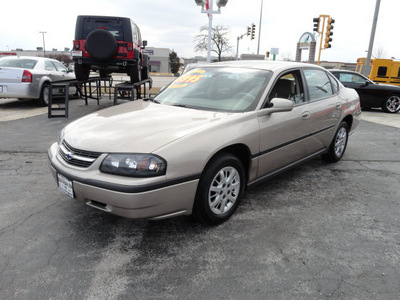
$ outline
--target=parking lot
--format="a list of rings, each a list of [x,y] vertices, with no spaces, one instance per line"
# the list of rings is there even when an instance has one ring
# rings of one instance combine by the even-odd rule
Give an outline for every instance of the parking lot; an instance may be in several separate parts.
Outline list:
[[[335,164],[328,164],[316,159],[248,190],[238,210],[230,220],[217,227],[211,227],[199,224],[186,217],[160,221],[130,220],[107,214],[77,203],[58,191],[55,181],[50,174],[47,158],[47,149],[56,139],[61,128],[69,122],[83,115],[112,105],[112,101],[101,99],[99,107],[93,99],[87,107],[82,99],[70,101],[70,118],[47,119],[47,108],[38,108],[29,101],[23,102],[0,100],[0,187],[2,192],[0,206],[0,299],[291,299],[397,299],[400,292],[400,148],[400,114],[385,114],[378,110],[366,111],[356,132],[350,136],[348,148],[342,160]]]

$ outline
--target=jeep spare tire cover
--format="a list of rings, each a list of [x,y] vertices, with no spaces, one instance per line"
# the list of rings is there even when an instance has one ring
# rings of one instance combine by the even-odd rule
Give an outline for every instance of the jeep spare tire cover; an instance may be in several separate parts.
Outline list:
[[[102,29],[95,29],[87,35],[86,44],[86,50],[90,55],[94,59],[101,61],[108,61],[112,59],[116,55],[117,51],[117,42],[115,38],[109,31]]]

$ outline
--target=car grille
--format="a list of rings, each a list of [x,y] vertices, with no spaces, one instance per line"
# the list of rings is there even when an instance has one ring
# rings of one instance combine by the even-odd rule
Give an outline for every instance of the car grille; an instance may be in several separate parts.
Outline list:
[[[90,166],[101,154],[101,153],[82,150],[76,149],[74,148],[64,141],[63,141],[59,149],[59,153],[63,160],[69,164],[72,165],[79,167],[86,168]]]

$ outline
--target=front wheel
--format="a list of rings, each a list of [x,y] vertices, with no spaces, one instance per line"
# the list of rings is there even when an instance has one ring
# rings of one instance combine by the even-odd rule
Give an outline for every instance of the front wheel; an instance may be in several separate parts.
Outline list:
[[[207,224],[214,225],[224,222],[233,214],[239,205],[241,194],[243,193],[245,185],[245,174],[243,165],[237,157],[231,154],[223,153],[214,158],[206,167],[201,177],[196,195],[194,207],[194,216],[200,221]]]
[[[337,130],[329,148],[327,153],[322,155],[322,157],[325,161],[330,162],[337,162],[341,159],[344,154],[347,145],[349,128],[346,122],[342,122]]]
[[[397,113],[400,109],[400,97],[397,95],[389,95],[384,101],[382,105],[382,108],[385,112],[390,113]]]

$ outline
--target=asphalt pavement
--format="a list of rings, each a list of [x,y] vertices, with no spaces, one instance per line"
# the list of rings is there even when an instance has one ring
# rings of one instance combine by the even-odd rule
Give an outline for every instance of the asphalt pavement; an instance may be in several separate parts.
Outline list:
[[[94,100],[85,105],[83,100],[73,100],[70,104],[70,118],[48,119],[46,112],[33,116],[24,115],[13,120],[0,120],[0,299],[270,299],[398,299],[400,292],[400,137],[399,114],[391,115],[376,111],[366,112],[358,130],[350,137],[347,150],[342,160],[335,164],[328,164],[316,159],[250,189],[233,217],[222,225],[211,227],[199,224],[186,217],[159,221],[131,220],[107,214],[76,202],[58,191],[56,184],[50,173],[47,158],[47,149],[56,139],[61,128],[69,122],[81,116],[112,105],[110,100],[102,99],[99,107]],[[22,104],[0,103],[1,114],[8,107]]]

